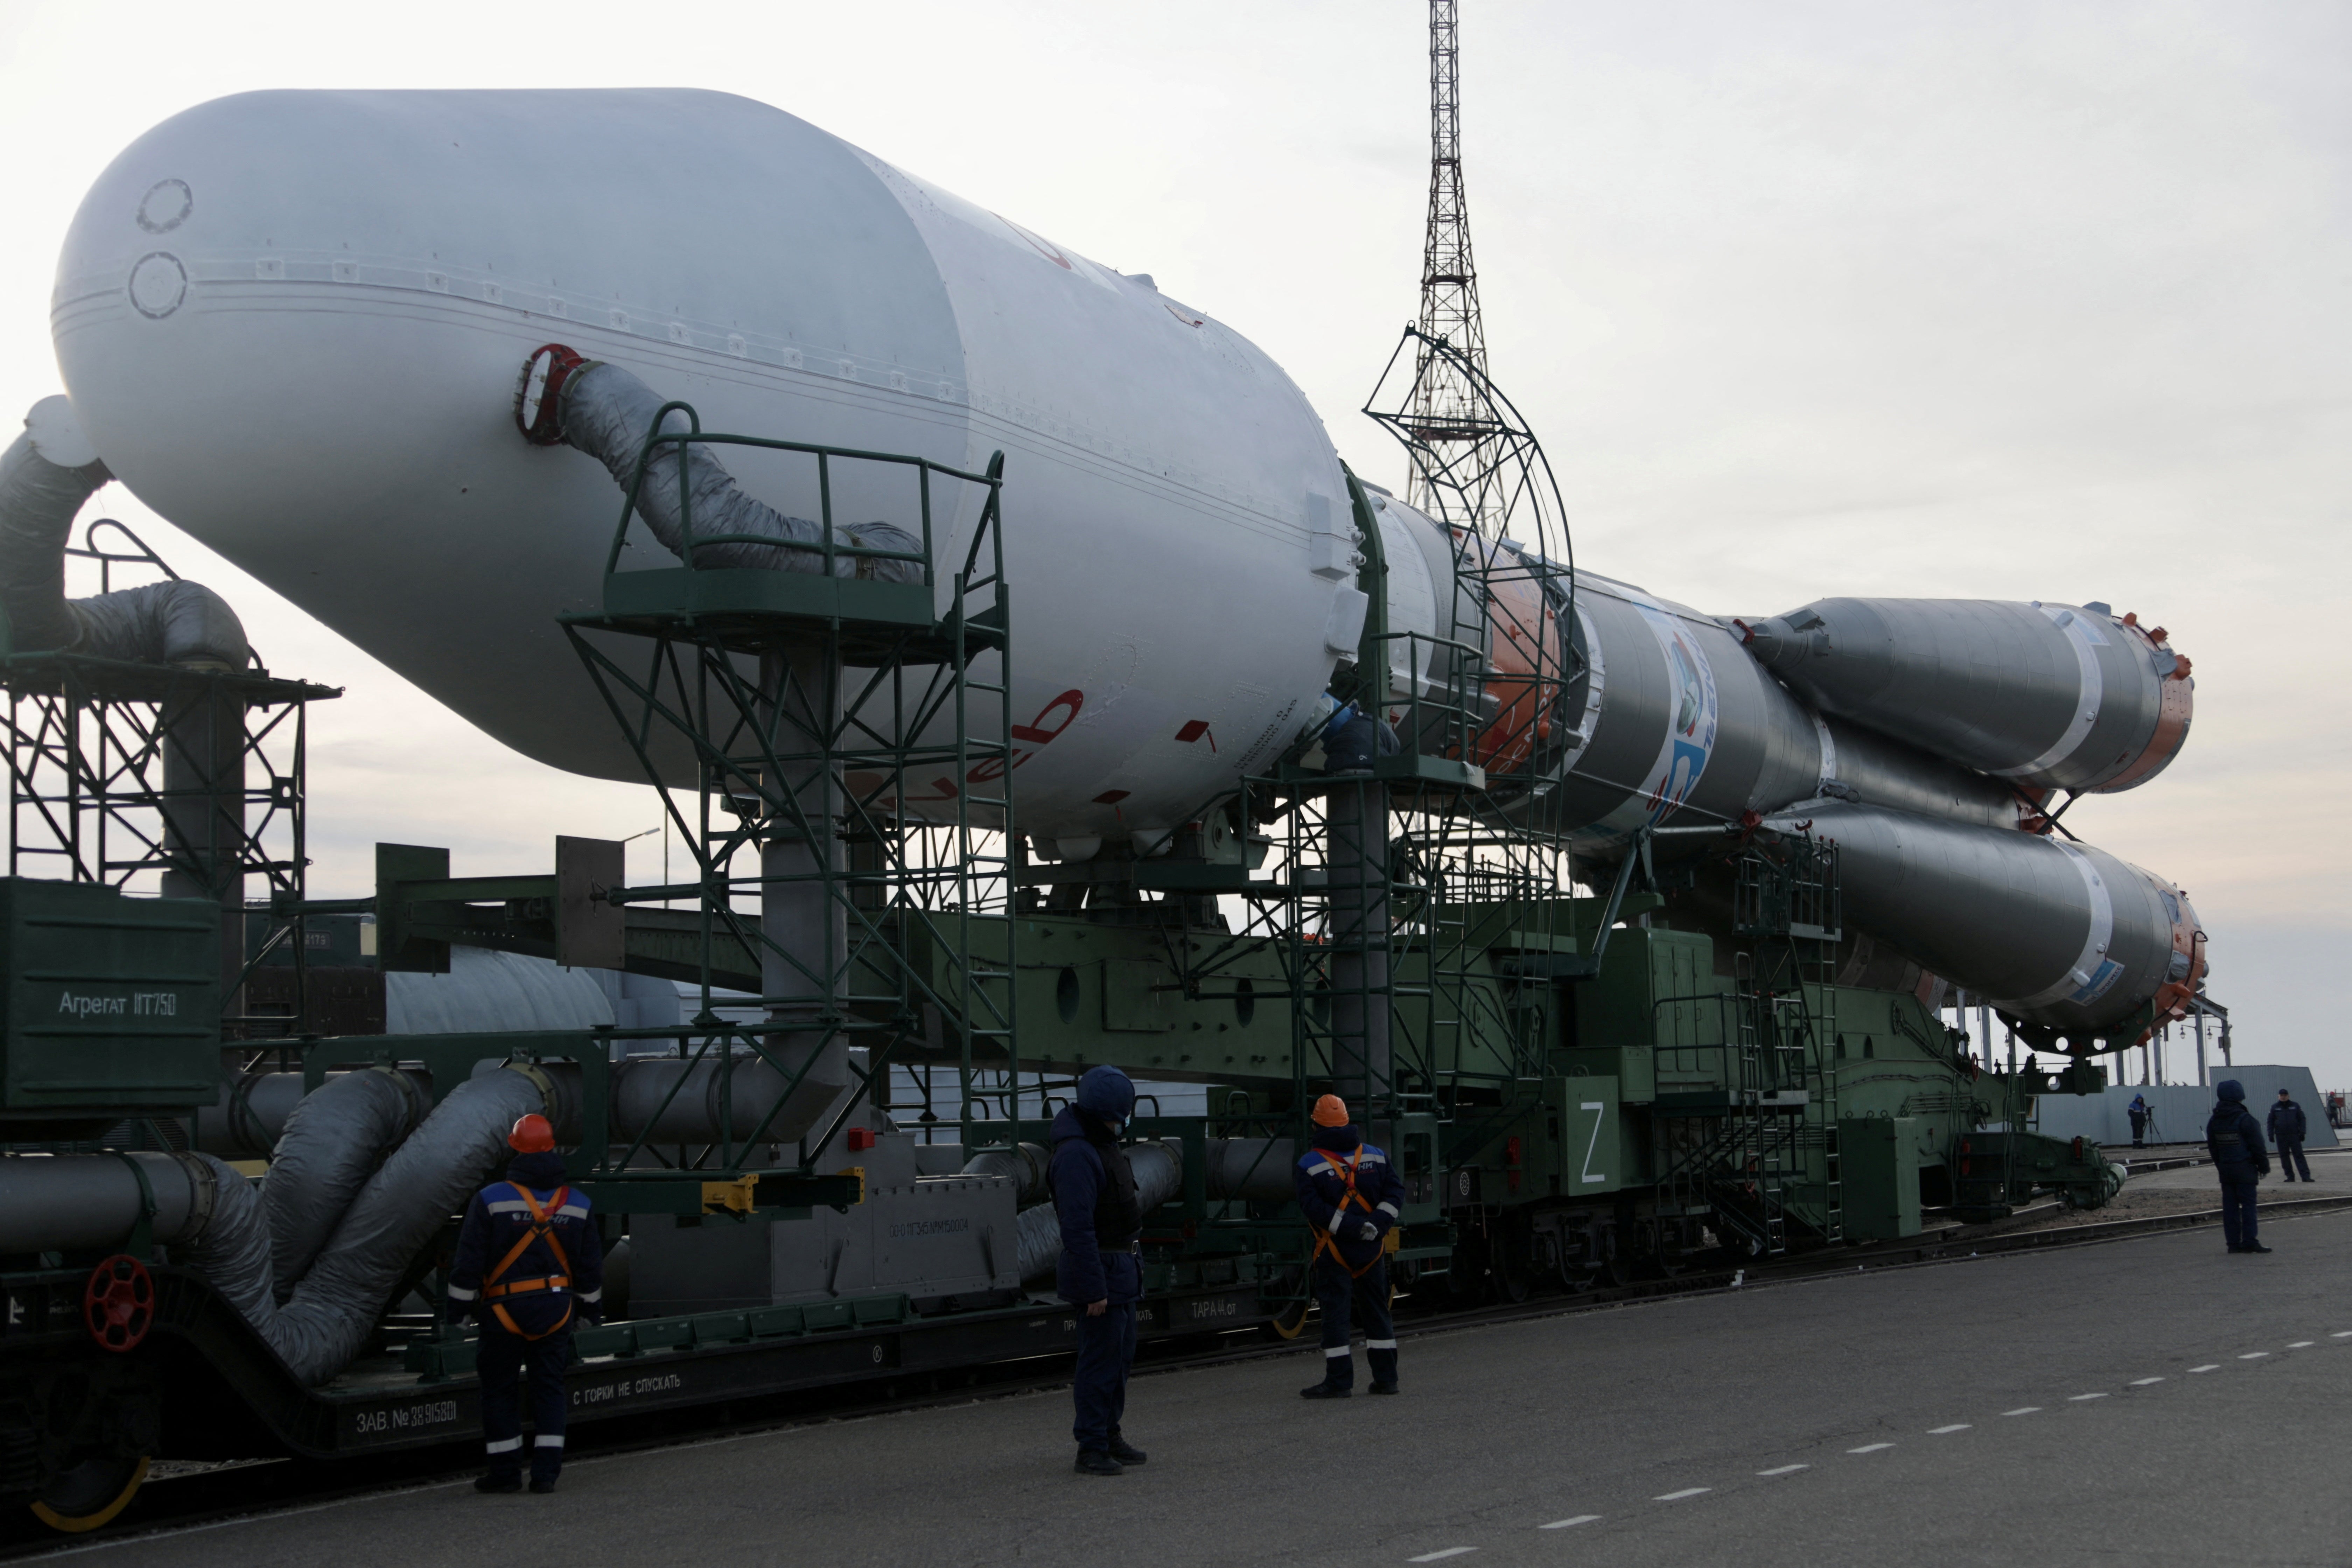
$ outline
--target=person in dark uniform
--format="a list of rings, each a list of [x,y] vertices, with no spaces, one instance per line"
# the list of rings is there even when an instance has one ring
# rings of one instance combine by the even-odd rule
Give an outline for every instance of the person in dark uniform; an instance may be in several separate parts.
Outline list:
[[[1314,1106],[1312,1148],[1297,1161],[1294,1174],[1295,1195],[1314,1236],[1311,1287],[1320,1311],[1325,1365],[1323,1381],[1299,1392],[1309,1399],[1343,1399],[1352,1393],[1351,1316],[1361,1312],[1373,1394],[1398,1394],[1397,1349],[1386,1265],[1386,1239],[1399,1217],[1405,1190],[1383,1151],[1363,1141],[1339,1096],[1325,1094]]]
[[[2132,1132],[2132,1146],[2136,1148],[2142,1147],[2148,1120],[2148,1110],[2144,1096],[2136,1095],[2126,1111]]]
[[[448,1315],[453,1325],[472,1311],[478,1316],[478,1367],[488,1467],[475,1487],[482,1492],[511,1493],[521,1489],[521,1384],[527,1371],[533,1427],[530,1490],[552,1493],[562,1468],[568,1394],[563,1375],[571,1359],[575,1318],[601,1316],[603,1257],[588,1199],[568,1188],[548,1120],[528,1114],[515,1122],[508,1140],[515,1153],[503,1178],[474,1195],[464,1219],[447,1286]]]
[[[2243,1088],[2233,1079],[2215,1085],[2218,1103],[2208,1122],[2207,1142],[2222,1189],[2223,1228],[2228,1249],[2231,1253],[2270,1253],[2257,1239],[2256,1199],[2259,1179],[2270,1171],[2261,1126],[2245,1109]]]
[[[2269,1135],[2276,1146],[2283,1180],[2291,1183],[2299,1179],[2307,1184],[2313,1180],[2303,1147],[2307,1130],[2305,1112],[2292,1100],[2289,1089],[2281,1088],[2276,1102],[2270,1109],[2267,1120]]]
[[[1134,1179],[1117,1132],[1131,1115],[1136,1093],[1128,1076],[1114,1067],[1091,1068],[1078,1081],[1073,1103],[1058,1112],[1050,1131],[1054,1147],[1047,1175],[1063,1243],[1056,1284],[1061,1297],[1076,1308],[1077,1357],[1073,1384],[1077,1472],[1115,1477],[1148,1456],[1126,1441],[1121,1431],[1129,1375],[1136,1347],[1137,1305],[1142,1291],[1138,1245],[1142,1222]]]

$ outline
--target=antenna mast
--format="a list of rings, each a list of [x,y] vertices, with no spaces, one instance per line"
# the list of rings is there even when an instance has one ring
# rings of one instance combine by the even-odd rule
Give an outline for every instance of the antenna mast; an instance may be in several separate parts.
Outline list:
[[[1486,435],[1486,400],[1464,367],[1483,382],[1487,367],[1462,171],[1456,0],[1430,0],[1430,38],[1432,163],[1413,391],[1408,420],[1411,435],[1442,455]],[[1423,464],[1415,462],[1407,477],[1407,501],[1438,515],[1445,515]],[[1466,497],[1474,514],[1463,521],[1475,524],[1494,521],[1502,500],[1482,487],[1480,493]],[[1452,348],[1452,356],[1437,352],[1438,344]]]

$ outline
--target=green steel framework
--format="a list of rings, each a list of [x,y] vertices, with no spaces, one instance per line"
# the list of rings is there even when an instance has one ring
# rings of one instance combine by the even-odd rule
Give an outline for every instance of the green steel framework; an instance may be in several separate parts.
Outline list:
[[[773,1024],[730,1021],[720,1010],[826,997],[814,1033],[868,1047],[867,1063],[851,1073],[885,1105],[893,1051],[935,1028],[956,1034],[968,1115],[979,1065],[995,1057],[1018,1073],[1013,973],[1018,936],[1007,921],[1003,944],[973,942],[975,922],[1010,906],[1012,809],[1003,782],[1016,761],[1008,707],[1011,611],[1003,568],[1001,452],[978,474],[913,457],[703,431],[691,405],[671,402],[657,414],[625,498],[607,563],[603,611],[562,617],[566,633],[643,766],[697,869],[692,882],[605,890],[611,904],[692,903],[700,919],[701,1005],[684,1030],[614,1030],[614,1037],[674,1038],[679,1056],[719,1063],[721,1142],[667,1159],[640,1138],[582,1173],[627,1181],[738,1179],[819,1053],[795,1069],[772,1053]],[[638,492],[656,455],[698,443],[753,447],[807,458],[816,471],[821,535],[804,552],[818,572],[700,566],[703,547],[773,539],[695,534],[681,460],[682,567],[631,572],[616,569]],[[841,465],[874,465],[908,476],[921,544],[916,552],[841,543],[835,527],[835,476]],[[813,889],[845,934],[815,953],[789,952],[753,912],[763,889],[788,883]],[[939,572],[935,488],[942,481],[982,498],[961,568]],[[719,944],[796,985],[790,997],[714,995],[713,954]],[[785,1085],[742,1138],[732,1136],[737,1070],[757,1061],[776,1069]],[[806,845],[810,869],[785,874],[741,869],[738,859],[780,840]],[[847,1113],[841,1110],[803,1141],[796,1175],[806,1190]],[[792,690],[748,673],[745,666],[790,647]],[[908,810],[919,780],[945,769],[952,787]],[[919,567],[919,582],[887,581],[875,571],[885,561]]]
[[[58,651],[8,651],[0,659],[8,755],[8,875],[57,876],[65,880],[206,899],[224,910],[223,1038],[252,1042],[256,1062],[301,1026],[308,964],[301,906],[307,874],[307,715],[309,703],[341,696],[340,689],[271,677],[255,655],[237,671],[160,667]],[[90,522],[67,558],[96,564],[99,593],[113,592],[118,572],[178,576],[158,553],[116,519]],[[239,1005],[252,971],[289,942],[296,978],[291,1016],[256,1015]],[[248,953],[245,895],[257,880],[270,906],[291,911],[268,917]],[[199,752],[236,750],[235,784]]]

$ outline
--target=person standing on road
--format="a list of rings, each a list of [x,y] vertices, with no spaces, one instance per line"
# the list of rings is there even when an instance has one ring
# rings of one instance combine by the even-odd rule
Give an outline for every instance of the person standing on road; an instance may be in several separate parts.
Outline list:
[[[1351,1308],[1362,1313],[1373,1394],[1397,1394],[1397,1350],[1386,1264],[1386,1238],[1398,1220],[1405,1189],[1381,1150],[1363,1141],[1340,1098],[1326,1093],[1314,1105],[1312,1149],[1296,1163],[1294,1192],[1315,1237],[1310,1282],[1320,1313],[1326,1371],[1322,1382],[1299,1392],[1308,1399],[1341,1399],[1352,1394]]]
[[[2311,1173],[2302,1147],[2307,1131],[2305,1112],[2292,1100],[2289,1089],[2282,1088],[2268,1115],[2268,1132],[2277,1147],[2283,1180],[2291,1184],[2299,1178],[2306,1184],[2311,1182]]]
[[[2137,1148],[2144,1147],[2144,1138],[2148,1119],[2148,1110],[2144,1096],[2137,1095],[2126,1110],[2132,1132],[2132,1147]]]
[[[1063,1299],[1076,1308],[1077,1357],[1073,1384],[1077,1472],[1112,1477],[1146,1461],[1147,1455],[1124,1440],[1121,1428],[1129,1370],[1136,1350],[1137,1304],[1141,1293],[1139,1242],[1141,1218],[1133,1173],[1117,1133],[1132,1114],[1135,1092],[1131,1080],[1117,1068],[1098,1065],[1081,1076],[1072,1104],[1059,1111],[1052,1126],[1053,1152],[1047,1175],[1063,1243],[1056,1286]]]
[[[2257,1196],[2259,1178],[2270,1171],[2261,1126],[2245,1109],[2243,1088],[2231,1079],[2215,1085],[2218,1102],[2208,1124],[2207,1142],[2222,1189],[2222,1209],[2225,1241],[2231,1253],[2270,1253],[2257,1239]]]
[[[530,1489],[534,1494],[553,1492],[562,1464],[568,1392],[564,1374],[572,1357],[575,1316],[601,1317],[603,1258],[588,1198],[569,1189],[549,1121],[535,1113],[517,1120],[508,1138],[514,1153],[504,1178],[479,1190],[467,1209],[447,1283],[448,1316],[453,1325],[471,1311],[478,1315],[477,1365],[488,1466],[475,1488],[483,1492],[509,1493],[521,1490],[522,1384],[527,1372],[533,1429]]]

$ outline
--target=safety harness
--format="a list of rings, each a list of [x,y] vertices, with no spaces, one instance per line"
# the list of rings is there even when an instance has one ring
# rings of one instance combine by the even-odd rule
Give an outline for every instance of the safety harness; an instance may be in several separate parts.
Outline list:
[[[1357,1188],[1358,1169],[1364,1151],[1360,1142],[1343,1163],[1325,1150],[1326,1170],[1340,1173],[1344,1188],[1341,1197],[1335,1206],[1335,1219],[1345,1213],[1350,1203],[1369,1216],[1375,1212],[1372,1205]],[[1360,1279],[1383,1258],[1385,1251],[1376,1251],[1371,1259],[1360,1268],[1349,1265],[1339,1248],[1332,1229],[1328,1227],[1317,1227],[1315,1233],[1316,1244],[1309,1263],[1327,1254],[1353,1278]]]
[[[531,1342],[546,1338],[571,1323],[574,1305],[567,1300],[563,1317],[551,1326],[534,1334],[521,1330],[499,1299],[531,1293],[563,1289],[571,1284],[569,1258],[553,1228],[554,1220],[569,1199],[569,1186],[559,1189],[543,1210],[528,1188],[518,1183],[511,1183],[531,1217],[527,1229],[500,1261],[487,1274],[481,1294],[500,1324],[509,1332]],[[534,1240],[543,1240],[555,1258],[558,1273],[505,1282],[504,1276],[520,1259]]]

